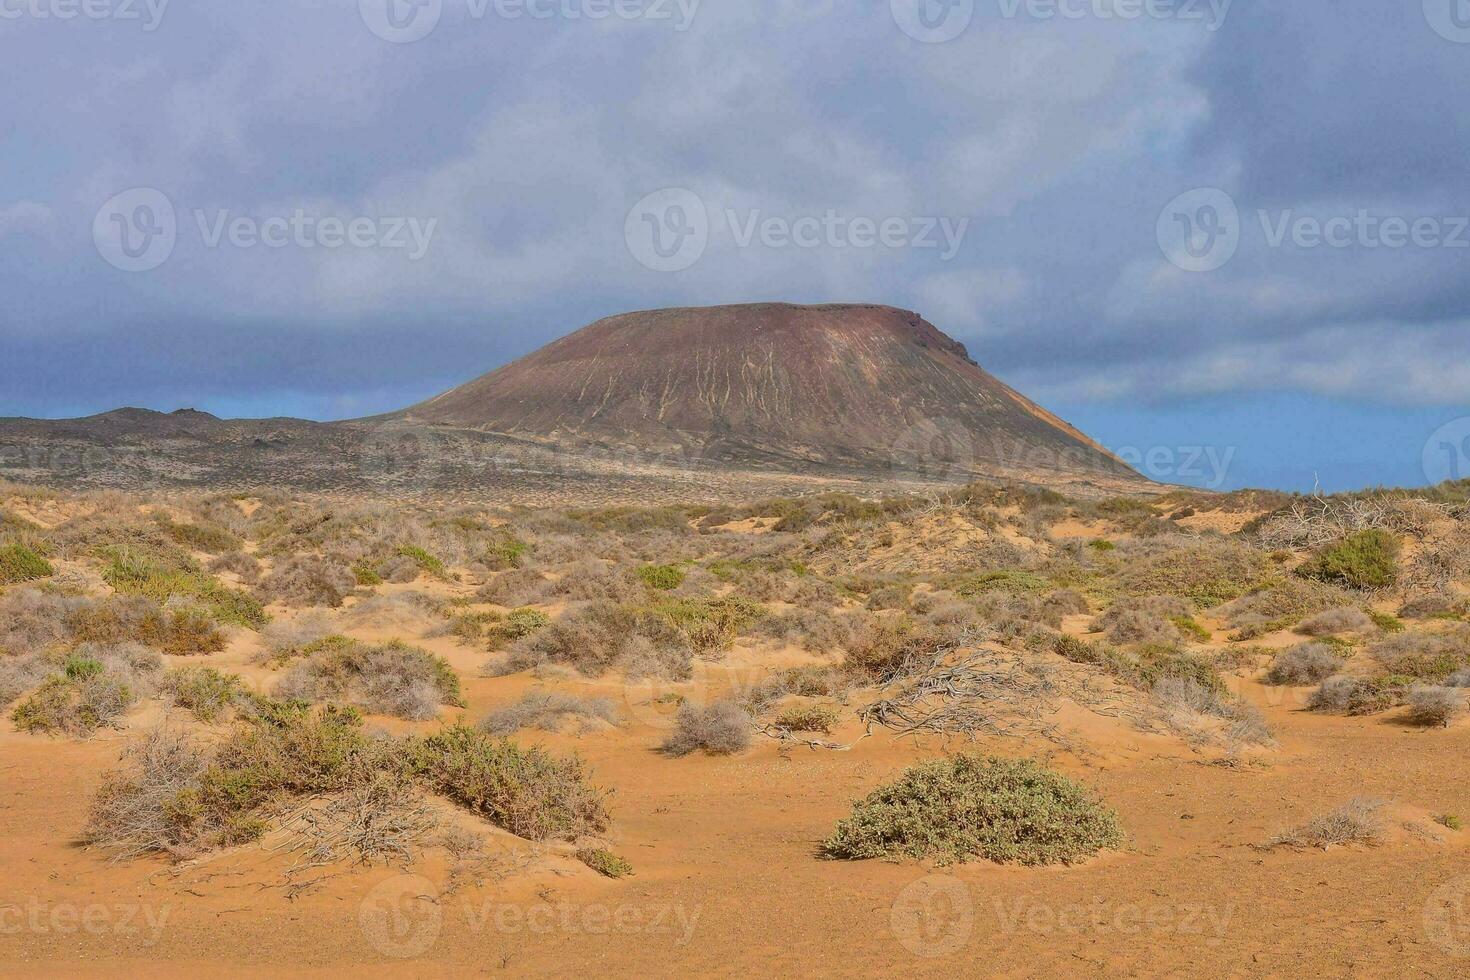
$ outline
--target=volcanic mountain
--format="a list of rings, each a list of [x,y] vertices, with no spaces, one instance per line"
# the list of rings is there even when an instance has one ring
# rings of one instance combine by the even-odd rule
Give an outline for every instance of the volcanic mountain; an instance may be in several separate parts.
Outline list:
[[[24,482],[133,488],[153,486],[268,487],[400,493],[445,491],[541,501],[578,492],[675,497],[804,492],[820,486],[878,490],[884,482],[952,482],[992,478],[1096,494],[1147,490],[1152,484],[1072,427],[985,372],[959,344],[916,314],[884,306],[758,304],[631,313],[603,319],[485,375],[408,409],[375,418],[323,423],[291,419],[223,420],[203,412],[126,409],[74,420],[0,419],[0,475]]]
[[[402,420],[494,432],[558,445],[673,454],[761,467],[836,467],[861,471],[954,471],[951,475],[1020,470],[1138,476],[1085,435],[996,379],[972,360],[964,347],[915,313],[878,305],[799,306],[775,303],[638,312],[609,317],[562,338],[515,362],[397,414]]]

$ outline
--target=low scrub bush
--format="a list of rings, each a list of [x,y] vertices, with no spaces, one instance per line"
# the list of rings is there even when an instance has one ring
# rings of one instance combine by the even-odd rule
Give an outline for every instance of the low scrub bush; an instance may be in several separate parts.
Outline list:
[[[531,636],[551,623],[550,617],[537,610],[526,608],[513,610],[487,628],[485,636],[489,649],[494,650],[500,649],[513,642]]]
[[[585,698],[553,692],[531,692],[514,704],[490,712],[480,723],[480,730],[492,735],[507,736],[526,728],[533,728],[553,732],[560,731],[568,721],[576,721],[580,733],[598,727],[598,722],[616,726],[619,722],[618,712],[613,702],[606,698]]]
[[[263,662],[283,663],[312,652],[313,645],[334,635],[335,629],[329,617],[319,612],[302,613],[292,619],[281,619],[275,621],[261,631],[261,637],[264,647],[263,657],[257,658]]]
[[[1263,679],[1266,684],[1277,686],[1297,686],[1321,683],[1341,671],[1344,661],[1335,649],[1325,644],[1305,643],[1278,654]]]
[[[638,577],[651,589],[659,591],[671,591],[680,587],[685,579],[685,572],[680,566],[671,564],[651,564],[640,566],[637,570]]]
[[[478,590],[476,596],[479,600],[506,607],[522,606],[540,601],[547,595],[551,588],[551,582],[538,571],[528,568],[515,568],[500,573]]]
[[[753,723],[749,714],[739,704],[727,700],[715,702],[704,707],[689,703],[681,705],[676,715],[674,730],[659,748],[669,756],[682,757],[701,750],[710,755],[730,755],[747,749],[751,742]]]
[[[52,673],[54,665],[42,655],[0,655],[0,708],[8,706],[23,694],[33,689]]]
[[[1134,595],[1169,595],[1188,599],[1203,608],[1210,608],[1240,597],[1265,585],[1273,576],[1272,564],[1265,555],[1243,544],[1221,542],[1209,543],[1192,541],[1167,547],[1162,543],[1147,547],[1159,549],[1128,556],[1114,578],[1121,591]]]
[[[1126,651],[1103,642],[1088,643],[1071,636],[1064,635],[1056,638],[1052,646],[1053,652],[1072,662],[1096,666],[1114,678],[1139,690],[1151,691],[1160,680],[1172,678],[1191,680],[1210,692],[1224,693],[1226,686],[1215,665],[1210,661],[1192,654],[1162,647],[1143,647],[1133,651]]]
[[[1449,687],[1417,685],[1410,690],[1407,698],[1408,718],[1413,723],[1428,726],[1447,727],[1466,711],[1466,694],[1460,689]]]
[[[606,793],[590,784],[580,761],[555,757],[456,725],[423,738],[372,737],[363,731],[361,717],[354,709],[323,708],[260,699],[254,713],[238,721],[229,738],[206,743],[178,731],[159,728],[127,752],[124,768],[108,775],[92,803],[87,839],[124,857],[156,852],[182,857],[260,837],[282,805],[306,795],[341,792],[386,781],[437,793],[512,833],[535,840],[570,840],[607,830]]]
[[[930,665],[939,656],[963,645],[975,634],[968,625],[929,620],[915,621],[907,617],[870,617],[857,626],[847,648],[843,666],[854,676],[870,682],[885,682]]]
[[[830,707],[814,704],[802,704],[785,707],[774,719],[774,726],[790,731],[829,734],[838,720],[838,712]]]
[[[240,551],[231,551],[214,558],[207,566],[208,571],[212,573],[228,572],[235,575],[243,582],[253,584],[259,581],[261,570],[260,562],[253,556]]]
[[[8,585],[37,580],[54,575],[54,567],[39,553],[26,545],[17,542],[8,544],[0,545],[0,585]]]
[[[633,676],[659,676],[685,680],[691,673],[693,651],[689,636],[666,618],[646,609],[603,602],[597,602],[569,613],[510,645],[504,669],[508,671],[524,670],[546,664],[564,664],[588,676],[600,676],[619,666]]]
[[[396,556],[410,561],[422,571],[436,578],[447,578],[448,570],[443,560],[423,548],[416,545],[400,545],[395,552]]]
[[[1435,682],[1439,682],[1462,669],[1470,668],[1470,637],[1463,633],[1436,635],[1420,633],[1404,633],[1383,638],[1369,648],[1369,655],[1381,665],[1388,674]]]
[[[10,717],[21,731],[86,738],[103,727],[112,725],[145,696],[152,692],[163,664],[156,652],[135,644],[108,646],[84,643],[61,663],[60,670],[16,706]]]
[[[1400,547],[1399,539],[1386,529],[1373,528],[1349,535],[1340,541],[1319,550],[1297,570],[1304,577],[1360,590],[1385,588],[1394,584],[1397,577],[1397,558]]]
[[[1451,619],[1463,617],[1470,608],[1470,602],[1463,597],[1449,591],[1440,591],[1415,596],[1408,599],[1401,605],[1398,615],[1407,619]]]
[[[247,593],[227,588],[188,559],[173,561],[139,553],[114,552],[103,573],[103,578],[117,593],[127,596],[140,596],[161,604],[183,602],[192,605],[215,622],[258,630],[269,622],[269,617],[256,599]]]
[[[159,684],[159,690],[175,704],[190,711],[201,721],[213,722],[247,695],[239,676],[224,673],[209,667],[191,666],[167,671]]]
[[[755,634],[782,643],[799,646],[812,653],[827,653],[843,648],[850,642],[852,634],[852,620],[845,616],[836,616],[820,610],[798,609],[768,615],[752,627]]]
[[[1299,849],[1316,848],[1325,849],[1331,846],[1353,843],[1374,844],[1381,836],[1383,827],[1380,811],[1385,804],[1381,801],[1355,798],[1342,806],[1307,823],[1270,840],[1267,846],[1281,846]]]
[[[236,551],[241,547],[241,540],[228,530],[217,525],[205,523],[184,523],[176,522],[163,515],[155,515],[154,520],[171,541],[190,550],[212,554]]]
[[[1094,855],[1101,850],[1121,847],[1124,839],[1119,819],[1112,810],[1097,802],[1082,786],[1033,762],[960,755],[917,765],[853,805],[853,814],[840,822],[821,848],[830,857],[849,859],[907,857],[949,863],[978,859],[1028,865],[1071,864]]]
[[[1358,632],[1368,629],[1374,625],[1374,620],[1366,613],[1356,607],[1343,607],[1324,611],[1304,620],[1295,627],[1295,631],[1303,635],[1316,637],[1334,635],[1347,632]]]
[[[258,591],[269,600],[297,607],[317,606],[335,608],[340,607],[346,598],[355,592],[359,579],[348,566],[338,561],[311,555],[294,555],[283,560],[259,583]]]
[[[575,757],[559,759],[536,748],[523,749],[508,740],[497,738],[457,725],[423,738],[411,740],[402,753],[406,772],[451,800],[519,836],[535,840],[571,840],[606,830],[610,819],[606,807],[607,794],[589,784],[581,761]]]
[[[603,876],[615,879],[631,875],[633,870],[631,863],[610,851],[600,848],[586,848],[576,851],[575,857],[585,865]]]
[[[1405,697],[1405,685],[1400,681],[1386,677],[1369,678],[1343,675],[1332,677],[1324,681],[1308,699],[1307,706],[1309,710],[1360,716],[1377,713],[1402,704]]]
[[[656,604],[652,611],[684,633],[695,653],[705,656],[728,649],[737,638],[765,615],[765,607],[739,596],[726,596],[709,599],[682,599]]]
[[[458,678],[446,662],[422,650],[396,641],[379,646],[346,641],[318,650],[291,668],[277,683],[275,697],[313,702],[331,701],[351,704],[374,714],[385,714],[412,720],[425,720],[437,716],[439,704],[463,707]]]

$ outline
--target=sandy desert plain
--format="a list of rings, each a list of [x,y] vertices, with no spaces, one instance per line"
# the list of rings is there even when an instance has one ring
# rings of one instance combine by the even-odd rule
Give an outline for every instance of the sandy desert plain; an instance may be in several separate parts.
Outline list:
[[[868,499],[844,492],[700,504],[563,506],[269,493],[57,491],[12,483],[0,487],[0,869],[0,972],[26,976],[603,974],[1461,976],[1470,964],[1470,721],[1470,486],[1312,497],[1256,492],[1070,497],[1051,491],[978,484]]]

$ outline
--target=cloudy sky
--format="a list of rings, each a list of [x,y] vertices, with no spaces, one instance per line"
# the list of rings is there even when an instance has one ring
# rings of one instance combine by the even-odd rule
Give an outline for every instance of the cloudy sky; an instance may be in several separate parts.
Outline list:
[[[0,50],[11,85],[0,115],[0,415],[73,416],[124,405],[332,419],[393,409],[484,372],[598,317],[631,309],[763,300],[880,302],[917,310],[967,345],[984,366],[1162,477],[1196,484],[1335,488],[1470,476],[1470,113],[1470,4],[1455,0],[279,0],[0,0]]]

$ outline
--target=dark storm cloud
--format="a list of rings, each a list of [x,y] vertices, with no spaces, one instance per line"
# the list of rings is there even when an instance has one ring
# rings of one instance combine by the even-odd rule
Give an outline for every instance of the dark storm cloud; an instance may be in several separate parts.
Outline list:
[[[115,22],[0,20],[0,44],[25,93],[0,107],[0,359],[6,368],[0,413],[52,414],[80,406],[177,401],[308,410],[324,401],[375,410],[480,372],[603,314],[658,306],[763,300],[885,302],[921,310],[1003,376],[1067,403],[1157,401],[1275,387],[1342,398],[1452,405],[1470,400],[1466,250],[1273,245],[1259,219],[1373,214],[1446,220],[1470,210],[1463,156],[1470,47],[1436,34],[1416,3],[1235,1],[1219,24],[1096,16],[1108,4],[1071,3],[1075,17],[1040,17],[1046,7],[981,2],[970,28],[944,44],[921,43],[900,30],[887,4],[702,2],[688,21],[474,18],[462,1],[446,0],[441,25],[416,43],[386,42],[366,27],[356,0],[243,4],[172,3],[153,32]],[[1166,261],[1155,230],[1166,203],[1198,186],[1227,191],[1241,216],[1239,250],[1219,269],[1190,273]],[[93,220],[112,195],[138,186],[159,191],[177,211],[177,244],[156,269],[127,272],[106,263],[93,242]],[[624,237],[630,207],[659,188],[689,188],[708,211],[708,246],[699,261],[674,273],[646,268]],[[403,249],[211,239],[227,221],[243,218],[256,230],[299,213],[313,219],[412,218],[433,229],[420,256]],[[964,227],[955,249],[863,246],[852,222]],[[771,219],[789,232],[773,243],[754,230]],[[792,242],[803,220],[818,230],[811,246]]]

